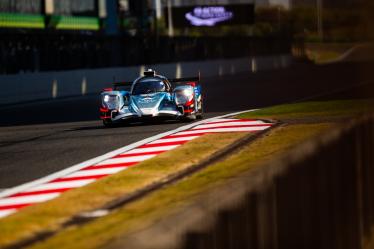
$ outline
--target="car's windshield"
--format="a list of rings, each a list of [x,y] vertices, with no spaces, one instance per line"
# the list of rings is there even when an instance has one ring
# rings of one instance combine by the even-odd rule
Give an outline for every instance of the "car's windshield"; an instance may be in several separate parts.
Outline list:
[[[165,85],[165,83],[161,80],[156,78],[152,78],[150,79],[144,79],[135,84],[132,94],[134,95],[147,94],[159,92],[164,92],[166,88]]]

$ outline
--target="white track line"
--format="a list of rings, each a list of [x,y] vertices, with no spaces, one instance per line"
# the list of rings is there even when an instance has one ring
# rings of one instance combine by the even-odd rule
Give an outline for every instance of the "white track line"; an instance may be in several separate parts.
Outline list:
[[[28,196],[22,196],[12,197],[1,199],[0,200],[0,207],[2,206],[11,205],[26,204],[42,202],[55,198],[61,194],[59,193],[47,193],[49,194],[44,194]]]
[[[95,165],[95,166],[104,165],[118,164],[123,163],[140,162],[151,158],[156,156],[156,154],[151,154],[153,155],[135,156],[123,157],[117,158],[113,158],[105,160]]]
[[[40,191],[57,189],[72,188],[76,188],[81,187],[95,181],[95,179],[88,179],[86,180],[78,180],[62,182],[56,182],[48,183],[36,186],[23,192],[27,192]]]
[[[131,150],[119,155],[125,155],[138,153],[142,153],[155,152],[155,153],[165,151],[171,150],[179,146],[180,145],[171,145],[169,146],[162,146],[146,148],[140,148]]]
[[[127,167],[117,167],[113,168],[108,168],[98,169],[82,170],[75,172],[64,177],[62,179],[66,178],[75,177],[89,176],[102,175],[106,175],[118,173],[118,172],[123,170]]]
[[[198,130],[194,130],[182,132],[178,133],[178,135],[186,135],[202,133],[211,133],[230,132],[239,132],[250,131],[248,132],[254,131],[258,131],[263,130],[269,128],[269,126],[258,126],[256,127],[246,127],[228,128],[209,129]]]
[[[204,123],[213,123],[218,121],[214,119],[212,120],[210,120]],[[225,121],[234,121],[238,119],[233,119],[225,118]],[[244,112],[241,112],[233,115],[237,115]],[[252,111],[257,111],[255,110],[250,110],[247,112]],[[216,118],[219,119],[219,117]],[[248,111],[243,111],[246,112]]]
[[[37,189],[49,184],[41,185],[42,184],[52,181],[77,171],[86,167],[94,165],[99,163],[107,159],[126,152],[136,148],[143,145],[173,134],[186,130],[190,129],[198,125],[208,122],[214,122],[220,119],[241,114],[247,112],[252,112],[258,109],[252,109],[228,114],[204,120],[199,121],[188,125],[183,126],[173,130],[144,139],[140,141],[123,147],[105,154],[86,161],[72,166],[65,169],[44,177],[37,180],[26,183],[6,190],[0,193],[0,198],[2,198],[10,195],[28,190],[32,188]],[[153,147],[151,151],[155,151]],[[88,184],[88,183],[81,185],[82,186]],[[50,189],[57,188],[54,187]]]
[[[259,125],[266,124],[265,122],[261,121],[240,121],[236,122],[232,122],[218,123],[202,125],[197,126],[191,129],[196,129],[207,128],[224,127],[231,126],[248,125]]]
[[[157,144],[173,142],[185,141],[189,141],[199,137],[200,136],[189,136],[187,137],[173,138],[169,138],[161,139],[154,141],[148,144]]]
[[[18,209],[12,209],[8,210],[0,210],[0,218],[7,216],[16,212]]]

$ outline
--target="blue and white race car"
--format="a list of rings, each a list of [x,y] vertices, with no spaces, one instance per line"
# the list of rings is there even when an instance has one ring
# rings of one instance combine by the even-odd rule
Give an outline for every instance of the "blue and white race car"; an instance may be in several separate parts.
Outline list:
[[[163,76],[159,75],[153,70],[149,69],[143,75],[132,82],[121,82],[113,84],[113,88],[105,89],[101,94],[102,103],[100,108],[101,118],[105,126],[109,126],[122,121],[134,121],[157,118],[189,120],[193,120],[197,118],[202,118],[203,112],[203,103],[200,82],[200,77],[189,78],[169,79]],[[126,87],[129,89],[120,89]]]

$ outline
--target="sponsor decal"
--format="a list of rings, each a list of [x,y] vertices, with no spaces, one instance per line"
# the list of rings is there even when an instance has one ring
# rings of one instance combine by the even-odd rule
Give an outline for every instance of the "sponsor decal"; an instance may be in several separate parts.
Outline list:
[[[145,97],[147,98],[141,98],[137,101],[140,103],[150,103],[154,102],[154,99],[150,97]]]

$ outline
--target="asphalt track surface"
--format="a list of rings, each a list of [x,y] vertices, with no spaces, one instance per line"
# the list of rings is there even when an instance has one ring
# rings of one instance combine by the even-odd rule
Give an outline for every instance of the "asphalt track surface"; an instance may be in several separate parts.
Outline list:
[[[123,126],[112,128],[104,128],[98,118],[98,109],[100,101],[98,95],[87,96],[0,107],[0,189],[9,188],[47,175],[137,141],[178,127],[185,124],[178,122],[167,122],[151,123]],[[371,69],[374,68],[374,63],[343,63],[320,66],[304,63],[296,63],[292,67],[278,70],[203,79],[202,83],[204,93],[206,118],[232,112],[269,106],[277,104],[294,102],[306,99],[336,99],[356,97],[373,97],[374,85]]]

